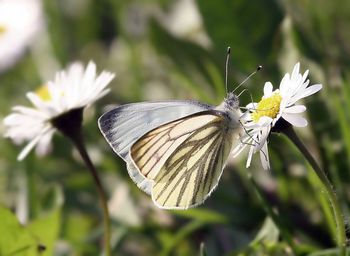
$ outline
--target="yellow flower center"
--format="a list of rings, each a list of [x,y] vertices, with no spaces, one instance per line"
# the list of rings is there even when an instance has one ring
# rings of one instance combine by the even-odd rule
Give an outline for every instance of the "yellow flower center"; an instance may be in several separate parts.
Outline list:
[[[36,94],[44,101],[50,101],[52,99],[48,89],[48,86],[46,85],[41,86],[40,88],[36,90]]]
[[[5,26],[0,24],[0,35],[5,33],[7,30]]]
[[[254,111],[251,115],[253,121],[257,123],[262,116],[266,116],[271,118],[275,118],[279,112],[280,108],[280,105],[282,98],[279,92],[274,92],[270,97],[262,99],[257,105],[256,109]]]

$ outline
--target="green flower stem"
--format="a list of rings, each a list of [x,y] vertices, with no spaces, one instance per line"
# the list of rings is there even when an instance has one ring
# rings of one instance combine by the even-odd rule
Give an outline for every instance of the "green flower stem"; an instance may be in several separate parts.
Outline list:
[[[332,185],[326,175],[318,165],[313,157],[306,148],[295,132],[292,126],[289,125],[279,131],[284,134],[292,141],[304,156],[311,166],[321,181],[327,193],[329,200],[331,204],[336,224],[337,242],[339,249],[339,255],[344,256],[346,255],[346,234],[344,222],[342,213],[341,208],[336,196],[335,192],[332,187]]]
[[[73,138],[72,139],[73,142],[80,154],[87,167],[90,172],[91,176],[92,176],[100,199],[100,202],[103,212],[104,238],[104,243],[105,255],[107,256],[111,256],[110,237],[110,221],[108,208],[106,196],[104,191],[100,180],[96,169],[93,164],[86,150],[85,144],[83,138],[80,133],[80,135]]]
[[[258,198],[260,200],[265,211],[269,216],[278,228],[279,228],[281,235],[288,244],[290,247],[294,255],[298,255],[298,250],[294,242],[292,237],[289,232],[285,227],[277,213],[274,210],[266,199],[263,193],[254,179],[251,173],[248,173],[248,178],[251,183]]]
[[[106,256],[111,256],[110,237],[111,239],[110,230],[110,221],[108,208],[107,203],[107,199],[100,180],[97,171],[92,162],[86,150],[84,139],[82,133],[83,108],[77,108],[63,114],[51,120],[52,125],[58,129],[61,133],[71,140],[77,149],[91,174],[97,190],[100,202],[103,212],[104,238],[104,248]]]

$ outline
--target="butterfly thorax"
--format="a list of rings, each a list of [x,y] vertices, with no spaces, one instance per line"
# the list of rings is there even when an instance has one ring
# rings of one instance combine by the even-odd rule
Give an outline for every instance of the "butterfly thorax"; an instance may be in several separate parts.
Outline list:
[[[222,111],[225,116],[229,122],[229,126],[226,128],[234,129],[238,127],[239,127],[239,119],[241,115],[241,112],[239,108],[239,101],[238,96],[231,92],[229,92],[224,100],[220,105],[216,107],[216,110]]]
[[[232,111],[234,112],[238,110],[239,108],[239,99],[237,95],[232,92],[229,92],[224,100],[216,109],[223,111]]]

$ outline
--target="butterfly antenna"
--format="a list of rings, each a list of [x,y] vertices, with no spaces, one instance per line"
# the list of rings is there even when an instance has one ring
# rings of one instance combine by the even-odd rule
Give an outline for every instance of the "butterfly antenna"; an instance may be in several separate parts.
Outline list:
[[[239,99],[241,95],[246,91],[247,91],[247,89],[243,89],[237,96]]]
[[[229,61],[231,49],[229,46],[227,49],[226,63],[225,66],[225,84],[226,94],[228,94],[228,73]]]
[[[240,83],[233,91],[233,93],[238,89],[248,80],[259,71],[263,68],[261,67],[263,66],[259,65],[254,72],[253,72]]]

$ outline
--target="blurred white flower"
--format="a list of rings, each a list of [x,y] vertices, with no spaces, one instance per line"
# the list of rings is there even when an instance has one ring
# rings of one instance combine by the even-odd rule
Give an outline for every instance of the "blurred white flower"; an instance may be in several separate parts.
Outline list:
[[[307,109],[304,105],[296,105],[296,102],[321,90],[323,85],[317,84],[308,87],[309,81],[307,78],[309,70],[307,70],[303,75],[299,73],[300,64],[298,63],[294,66],[291,76],[288,72],[282,79],[279,89],[273,90],[273,86],[270,82],[266,82],[264,88],[264,95],[259,103],[251,103],[247,105],[248,112],[244,116],[244,127],[246,132],[241,139],[241,143],[234,149],[234,156],[238,155],[246,146],[250,147],[246,166],[249,168],[253,154],[259,151],[262,165],[264,169],[269,169],[270,167],[267,144],[267,139],[272,129],[281,118],[296,127],[303,127],[307,126],[307,120],[300,115]]]
[[[202,18],[196,2],[195,0],[178,0],[180,1],[175,1],[170,10],[170,12],[161,12],[157,14],[157,18],[170,33],[177,37],[189,40],[199,44],[205,48],[209,48],[212,44],[209,37],[206,32],[204,27]]]
[[[111,178],[114,182],[113,185],[114,189],[112,194],[108,202],[109,213],[111,218],[121,223],[124,225],[136,227],[142,225],[142,219],[139,211],[141,206],[137,206],[132,197],[130,191],[130,186],[127,185],[127,183],[120,180],[113,179],[113,177],[109,177],[110,184]],[[119,209],[123,209],[122,211]]]
[[[51,139],[56,129],[51,121],[59,117],[63,116],[70,111],[88,106],[109,92],[106,87],[114,77],[114,74],[106,71],[97,76],[95,63],[89,62],[85,70],[81,63],[74,63],[66,70],[57,73],[54,81],[48,83],[35,92],[28,92],[26,96],[30,100],[34,107],[17,106],[13,107],[13,112],[4,119],[5,132],[4,136],[10,138],[17,144],[29,141],[29,142],[19,155],[17,160],[23,160],[31,150],[36,146],[36,151],[38,155],[45,155],[50,149],[51,143]]]
[[[39,0],[0,0],[0,71],[12,66],[21,56],[24,52],[26,48],[32,41],[37,33],[42,29],[44,22],[41,8],[41,4]]]

